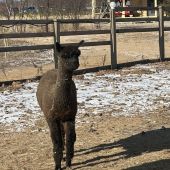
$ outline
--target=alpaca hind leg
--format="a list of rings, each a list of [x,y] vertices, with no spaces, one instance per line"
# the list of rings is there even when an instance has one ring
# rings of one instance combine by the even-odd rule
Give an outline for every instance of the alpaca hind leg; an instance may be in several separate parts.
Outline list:
[[[65,161],[65,149],[66,151],[65,144],[65,135],[64,124],[65,123],[61,122],[61,131],[63,144],[63,161]]]
[[[50,129],[51,137],[53,144],[53,153],[55,164],[55,170],[61,170],[61,161],[63,157],[63,145],[62,136],[61,132],[60,121],[56,120],[52,120],[48,121],[48,122]]]
[[[71,162],[74,155],[74,144],[76,140],[75,125],[75,121],[68,121],[66,122],[65,123],[66,142],[66,167],[71,167]]]

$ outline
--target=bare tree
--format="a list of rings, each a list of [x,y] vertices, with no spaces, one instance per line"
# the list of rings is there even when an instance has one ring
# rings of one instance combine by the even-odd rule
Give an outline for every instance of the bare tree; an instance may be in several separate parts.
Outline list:
[[[12,14],[12,10],[11,10],[14,4],[14,1],[12,0],[3,0],[5,1],[1,1],[0,4],[0,11],[1,15],[2,15],[9,20],[10,20]]]

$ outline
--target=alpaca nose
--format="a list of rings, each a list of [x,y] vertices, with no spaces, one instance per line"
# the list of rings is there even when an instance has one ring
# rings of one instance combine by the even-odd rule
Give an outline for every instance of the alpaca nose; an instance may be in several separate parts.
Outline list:
[[[79,61],[77,61],[74,63],[78,68],[79,66]]]
[[[79,59],[78,58],[74,58],[73,61],[74,65],[75,64],[79,63]]]
[[[76,68],[80,67],[79,66],[79,61],[77,60],[75,60],[74,63],[73,63]]]

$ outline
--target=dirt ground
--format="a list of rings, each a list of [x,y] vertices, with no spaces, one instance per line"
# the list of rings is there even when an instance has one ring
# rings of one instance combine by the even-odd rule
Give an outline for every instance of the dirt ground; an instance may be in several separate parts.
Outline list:
[[[162,107],[160,108],[148,113],[138,114],[131,116],[114,116],[106,111],[101,114],[89,114],[93,111],[86,109],[86,112],[81,115],[82,122],[76,124],[77,140],[75,146],[75,156],[73,160],[73,164],[72,169],[77,170],[77,169],[84,170],[163,170],[170,170],[170,111],[168,107]],[[10,132],[5,130],[5,125],[0,124],[0,140],[1,138],[0,147],[0,169],[5,170],[50,170],[54,169],[54,161],[52,155],[52,145],[47,124],[42,116],[36,121],[35,125],[29,128],[25,128],[23,132]],[[140,70],[124,71],[118,70],[121,75],[126,74],[151,74]],[[170,69],[170,62],[156,64],[156,68],[162,70],[165,68]],[[99,72],[98,75],[102,75],[106,72]],[[64,161],[61,166],[65,167]]]
[[[125,116],[116,117],[105,115],[93,117],[93,116],[88,117],[89,123],[77,127],[77,139],[75,149],[75,155],[72,168],[75,170],[77,169],[86,170],[99,170],[97,169],[106,170],[166,170],[170,170],[170,111],[160,110],[159,111],[146,116],[124,117]],[[32,130],[28,129],[24,132],[20,133],[1,133],[0,136],[1,140],[0,145],[0,169],[5,170],[50,170],[54,168],[54,162],[52,156],[52,146],[47,126],[43,118],[42,118]]]

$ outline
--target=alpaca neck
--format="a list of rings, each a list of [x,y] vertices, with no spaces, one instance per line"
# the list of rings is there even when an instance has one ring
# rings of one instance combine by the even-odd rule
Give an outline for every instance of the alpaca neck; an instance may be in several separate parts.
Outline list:
[[[59,65],[57,71],[57,82],[62,82],[70,80],[72,80],[72,78],[73,72],[65,69],[62,65]]]
[[[61,66],[59,66],[57,70],[57,78],[55,86],[54,100],[57,105],[56,108],[57,108],[61,111],[62,109],[62,111],[68,107],[70,95],[70,91],[72,82],[72,72],[69,71],[65,69]]]

